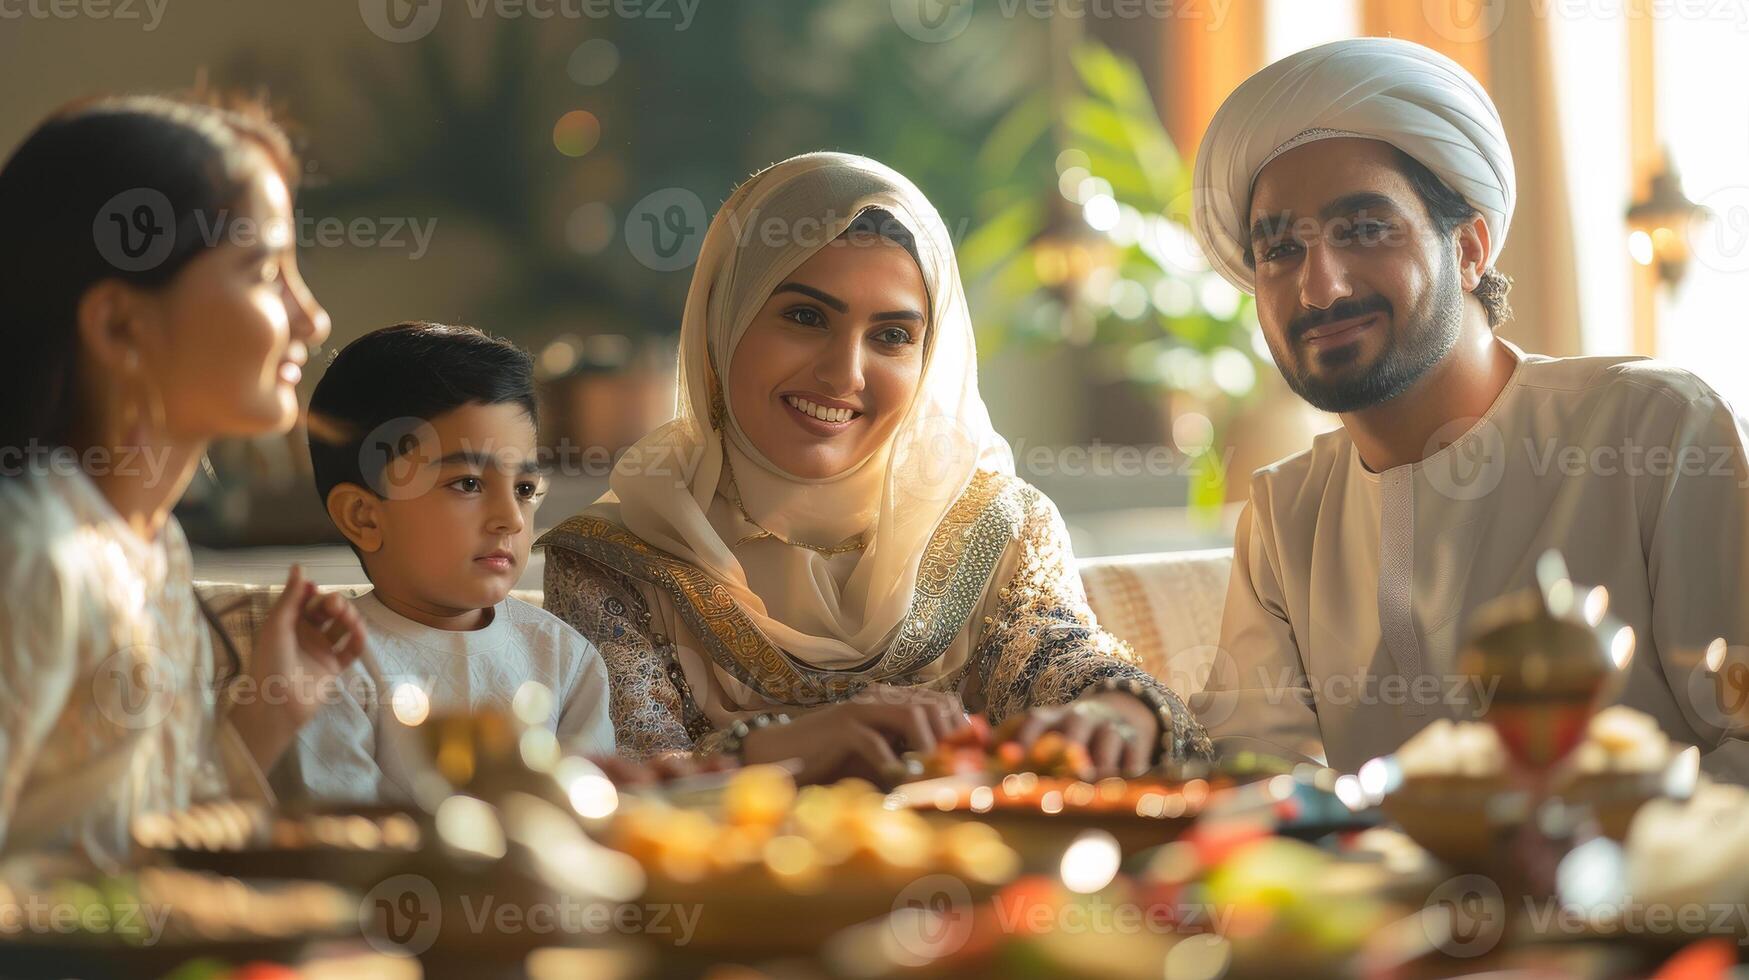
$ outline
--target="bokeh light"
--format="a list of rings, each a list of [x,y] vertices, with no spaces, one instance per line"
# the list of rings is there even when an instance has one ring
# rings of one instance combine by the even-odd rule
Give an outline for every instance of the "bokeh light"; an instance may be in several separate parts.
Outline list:
[[[553,130],[553,140],[555,148],[564,155],[575,158],[584,156],[599,143],[601,132],[599,120],[591,113],[585,110],[573,110],[560,117]]]

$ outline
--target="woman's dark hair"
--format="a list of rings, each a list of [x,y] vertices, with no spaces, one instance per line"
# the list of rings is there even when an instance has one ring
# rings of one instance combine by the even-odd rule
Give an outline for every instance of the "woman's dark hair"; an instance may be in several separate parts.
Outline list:
[[[400,439],[377,439],[392,430],[397,437],[411,431],[408,422],[428,422],[463,405],[515,403],[539,423],[532,357],[514,343],[473,328],[410,320],[374,331],[351,342],[334,355],[311,396],[309,415],[311,461],[318,495],[325,504],[333,488],[346,482],[375,491]]]
[[[922,263],[913,233],[892,213],[884,209],[871,207],[859,212],[840,237],[859,235],[874,235],[893,242],[903,247],[921,268]]]
[[[1393,147],[1393,153],[1401,170],[1424,205],[1439,234],[1448,235],[1461,225],[1476,218],[1480,214],[1470,203],[1423,164],[1402,150]],[[1497,328],[1513,316],[1508,297],[1512,282],[1511,278],[1491,267],[1483,271],[1480,281],[1473,292],[1485,308],[1490,328]]]
[[[249,177],[247,154],[251,147],[264,151],[292,187],[299,172],[288,137],[259,102],[202,100],[206,97],[135,95],[83,100],[55,111],[29,135],[0,170],[0,340],[15,368],[0,389],[0,448],[49,449],[67,445],[90,393],[80,389],[102,381],[78,378],[77,306],[90,287],[110,278],[147,289],[167,285],[194,257],[222,241],[224,221],[241,203]]]
[[[0,170],[0,342],[13,366],[0,390],[0,448],[16,447],[28,454],[69,446],[91,392],[103,380],[78,377],[77,305],[92,286],[111,278],[146,289],[167,285],[197,254],[221,242],[228,213],[240,206],[250,174],[246,155],[251,147],[264,151],[291,187],[299,172],[289,139],[260,102],[210,97],[204,93],[185,97],[137,95],[81,100],[55,111],[24,140]],[[212,610],[197,596],[202,613],[226,649],[234,676],[242,665],[237,650]]]

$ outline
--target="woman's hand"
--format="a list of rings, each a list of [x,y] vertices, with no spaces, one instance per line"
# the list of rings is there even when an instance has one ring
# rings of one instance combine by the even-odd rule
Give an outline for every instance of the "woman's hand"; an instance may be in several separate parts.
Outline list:
[[[1148,705],[1127,693],[1107,691],[1087,694],[1063,705],[1035,707],[1005,723],[997,741],[1012,740],[1028,747],[1046,732],[1059,732],[1066,742],[1082,746],[1087,751],[1093,771],[1082,774],[1083,778],[1094,779],[1115,776],[1134,778],[1149,770],[1161,733],[1159,719]]]
[[[366,636],[357,610],[339,593],[322,594],[294,565],[280,597],[274,603],[255,638],[247,671],[232,687],[234,704],[229,717],[264,773],[276,763],[298,731],[333,694],[340,673],[352,664],[363,650]]]
[[[755,729],[743,739],[742,760],[748,764],[800,760],[797,783],[813,783],[854,776],[882,783],[900,768],[899,754],[906,751],[931,752],[939,741],[968,725],[963,707],[956,695],[918,688],[874,685],[841,702],[810,710],[789,723]]]

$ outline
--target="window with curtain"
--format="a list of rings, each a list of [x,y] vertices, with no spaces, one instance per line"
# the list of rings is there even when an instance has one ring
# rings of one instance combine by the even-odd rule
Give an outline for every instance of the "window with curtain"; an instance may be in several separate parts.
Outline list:
[[[1661,18],[1654,23],[1658,123],[1689,198],[1710,208],[1711,220],[1690,228],[1691,259],[1685,279],[1659,302],[1658,355],[1695,371],[1733,402],[1741,414],[1749,407],[1749,92],[1738,72],[1720,67],[1749,65],[1749,32],[1743,24],[1700,16]]]
[[[1687,229],[1692,254],[1684,279],[1674,287],[1654,286],[1654,301],[1636,310],[1634,262],[1650,259],[1643,249],[1638,256],[1624,213],[1638,191],[1633,161],[1657,157],[1660,146],[1635,146],[1630,117],[1630,90],[1645,81],[1632,77],[1628,52],[1633,22],[1624,14],[1555,17],[1552,23],[1561,103],[1561,126],[1569,149],[1565,167],[1575,226],[1584,351],[1592,354],[1634,351],[1637,327],[1650,327],[1650,353],[1699,374],[1743,412],[1749,404],[1749,318],[1744,301],[1749,300],[1749,88],[1727,82],[1717,66],[1749,63],[1749,32],[1718,16],[1731,11],[1711,5],[1714,9],[1670,7],[1651,19],[1653,127],[1682,179],[1686,196],[1711,210],[1711,219]],[[1651,316],[1650,324],[1636,324],[1635,316]]]
[[[1272,62],[1288,55],[1322,44],[1358,35],[1361,30],[1360,0],[1269,0],[1265,30],[1266,62]]]

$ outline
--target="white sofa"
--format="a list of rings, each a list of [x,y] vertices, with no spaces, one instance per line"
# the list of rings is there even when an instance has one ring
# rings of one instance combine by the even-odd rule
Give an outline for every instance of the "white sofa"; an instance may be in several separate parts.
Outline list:
[[[1081,559],[1080,571],[1092,608],[1104,627],[1131,644],[1145,668],[1185,696],[1200,691],[1215,649],[1231,561],[1231,549]],[[279,590],[280,586],[203,580],[195,586],[221,614],[226,629],[244,656],[248,656],[248,643]],[[520,589],[512,594],[535,605],[543,605],[541,591]],[[354,596],[368,587],[363,585],[328,586]]]

